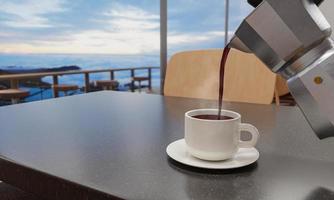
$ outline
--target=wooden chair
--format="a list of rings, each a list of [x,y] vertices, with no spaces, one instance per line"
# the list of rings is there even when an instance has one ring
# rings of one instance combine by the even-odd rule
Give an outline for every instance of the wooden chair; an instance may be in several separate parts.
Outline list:
[[[104,90],[114,90],[118,88],[119,84],[119,82],[115,80],[98,80],[95,82],[97,87],[102,88]]]
[[[191,51],[178,53],[172,56],[168,64],[165,81],[164,92],[165,96],[174,96],[217,100],[218,96],[220,63],[222,54],[222,50],[201,50],[197,51]],[[271,104],[273,101],[275,90],[277,90],[277,75],[273,73],[258,59],[254,55],[245,53],[235,50],[231,50],[225,71],[224,101],[242,102],[262,104]],[[280,85],[281,89],[280,92],[284,93],[283,89],[287,89]]]
[[[53,85],[53,89],[54,89],[56,93],[61,92],[63,92],[65,96],[68,96],[68,92],[72,91],[76,91],[80,88],[76,85],[58,84],[57,85]]]
[[[12,104],[16,104],[20,102],[20,100],[25,98],[29,96],[31,92],[19,89],[3,89],[5,90],[0,90],[0,98],[6,100],[11,100]]]
[[[136,81],[137,83],[138,81],[138,88],[139,92],[141,92],[143,85],[142,87],[142,82],[145,81],[150,81],[150,77],[143,77],[145,76],[141,77],[137,76],[136,78],[136,76],[132,78],[133,86],[134,87]],[[150,85],[148,87],[150,91],[152,89]],[[132,88],[133,91],[135,89],[133,88]]]
[[[290,93],[287,83],[287,81],[280,76],[277,76],[276,82],[275,93],[275,103],[278,105],[283,105],[292,106],[296,105],[296,103],[294,99]]]

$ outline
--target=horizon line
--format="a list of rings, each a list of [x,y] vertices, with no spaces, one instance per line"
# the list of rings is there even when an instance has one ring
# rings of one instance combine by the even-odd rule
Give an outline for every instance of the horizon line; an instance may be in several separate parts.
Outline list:
[[[109,55],[116,56],[160,56],[160,53],[154,54],[122,54],[104,53],[24,53],[16,52],[18,53],[10,52],[12,53],[4,52],[0,52],[0,55],[102,55],[100,56],[106,55],[111,56]]]

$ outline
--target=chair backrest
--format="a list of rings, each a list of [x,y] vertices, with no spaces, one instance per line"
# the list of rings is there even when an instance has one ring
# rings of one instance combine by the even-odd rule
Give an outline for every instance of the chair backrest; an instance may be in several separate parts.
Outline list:
[[[197,51],[193,51],[181,52],[174,55],[170,58],[166,72],[164,91],[164,96],[173,96],[194,98],[209,99],[217,99],[219,83],[218,77],[219,73],[219,68],[222,51],[220,50],[201,50]]]
[[[225,101],[242,102],[264,104],[271,104],[273,100],[275,89],[276,79],[277,75],[272,72],[257,58],[252,54],[248,54],[232,49],[228,59],[227,64],[225,71],[225,82],[224,99]]]
[[[168,64],[165,80],[164,93],[167,96],[173,96],[194,98],[209,99],[215,100],[218,98],[219,78],[220,63],[222,54],[222,50],[200,50],[198,51],[191,51],[178,53],[172,56]],[[263,63],[252,54],[248,54],[235,50],[231,50],[225,71],[225,76],[224,101],[245,102],[263,104],[271,104],[273,99],[276,80],[276,75],[266,68]]]
[[[281,76],[277,76],[276,84],[276,88],[279,96],[283,96],[290,93],[287,83],[287,81]]]

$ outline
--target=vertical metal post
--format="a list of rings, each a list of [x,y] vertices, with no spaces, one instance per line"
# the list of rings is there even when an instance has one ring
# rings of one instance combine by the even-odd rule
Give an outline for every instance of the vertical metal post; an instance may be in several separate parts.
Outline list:
[[[229,40],[229,34],[228,36],[229,30],[229,0],[225,0],[225,47],[228,44]]]
[[[161,84],[160,88],[161,90],[161,94],[163,94],[164,88],[164,83],[167,65],[167,21],[168,16],[167,13],[167,0],[160,0],[160,72]]]
[[[148,68],[148,78],[149,78],[148,82],[148,86],[150,91],[152,90],[152,68]]]
[[[10,82],[10,87],[11,89],[15,89],[19,88],[19,80],[15,79],[11,79]]]
[[[90,82],[89,73],[85,73],[84,75],[85,77],[85,93],[88,93],[90,90]]]
[[[135,90],[135,82],[134,84],[135,70],[133,69],[131,69],[131,91],[134,92]]]
[[[114,71],[110,71],[110,80],[114,80]]]
[[[53,75],[53,97],[55,98],[59,97],[59,93],[57,89],[56,90],[55,86],[58,85],[58,76],[57,75]]]

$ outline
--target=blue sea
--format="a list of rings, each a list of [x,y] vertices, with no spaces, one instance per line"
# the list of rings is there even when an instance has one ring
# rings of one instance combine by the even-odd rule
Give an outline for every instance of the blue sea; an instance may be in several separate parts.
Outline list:
[[[50,68],[74,65],[78,66],[82,69],[104,69],[115,68],[142,67],[152,66],[156,67],[160,65],[160,60],[159,55],[106,55],[84,54],[0,54],[0,69],[25,69],[46,68]],[[66,84],[76,84],[80,86],[84,86],[84,79],[83,75],[67,75],[65,76],[59,77],[59,82]],[[130,71],[125,71],[123,72],[115,72],[115,79],[119,81],[122,87],[124,88],[126,84],[130,82]],[[153,87],[160,87],[160,70],[155,68],[152,72],[152,81]],[[42,95],[40,94],[31,97],[26,100],[29,101],[51,98],[51,91],[45,91]],[[90,77],[91,81],[97,80],[108,79],[110,78],[109,73],[100,73],[96,74],[91,74]],[[147,74],[147,70],[137,70],[135,75],[143,76]],[[27,88],[33,93],[39,93],[41,89],[33,88]],[[46,77],[42,80],[49,83],[52,83],[52,77]]]

